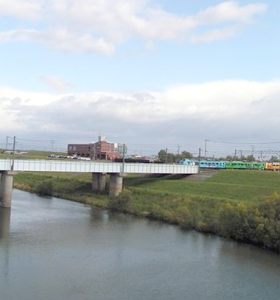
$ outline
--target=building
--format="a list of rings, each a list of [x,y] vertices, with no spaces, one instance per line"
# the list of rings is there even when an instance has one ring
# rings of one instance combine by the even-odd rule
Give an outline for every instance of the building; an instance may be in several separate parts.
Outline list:
[[[84,144],[68,144],[68,155],[75,156],[73,155],[84,157],[90,157],[91,159],[98,160],[112,160],[117,159],[121,157],[121,155],[118,151],[119,147],[117,143],[110,143],[100,137],[99,138],[98,142],[94,143]]]
[[[73,155],[85,157],[90,157],[90,144],[68,144],[68,155],[74,156]]]

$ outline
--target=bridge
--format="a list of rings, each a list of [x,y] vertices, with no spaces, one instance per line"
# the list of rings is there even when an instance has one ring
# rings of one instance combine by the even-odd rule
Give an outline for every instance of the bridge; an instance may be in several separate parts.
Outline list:
[[[174,164],[139,163],[126,163],[90,161],[71,160],[53,160],[9,159],[0,159],[0,206],[5,207],[11,207],[11,203],[13,182],[13,176],[15,172],[60,172],[83,173],[92,173],[92,188],[94,191],[101,192],[105,190],[107,178],[108,174],[110,176],[109,185],[109,196],[117,196],[122,191],[123,185],[123,174],[144,174],[189,175],[198,173],[198,166],[193,166]]]

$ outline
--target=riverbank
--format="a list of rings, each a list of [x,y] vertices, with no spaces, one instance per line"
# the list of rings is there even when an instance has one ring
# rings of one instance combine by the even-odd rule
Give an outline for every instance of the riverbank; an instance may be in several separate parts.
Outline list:
[[[106,194],[94,194],[91,190],[91,181],[90,174],[22,173],[15,175],[15,187],[26,191],[47,194],[95,206],[101,208],[116,210],[135,215],[154,219],[175,224],[187,229],[194,229],[198,231],[217,234],[221,236],[271,249],[280,253],[280,174],[276,173],[251,171],[222,171],[202,182],[183,179],[177,180],[159,178],[137,177],[127,177],[124,181],[125,189],[119,197],[110,199]]]
[[[280,276],[280,264],[279,255],[250,246],[237,243],[211,235],[200,234],[194,231],[180,230],[179,226],[171,226],[162,222],[153,222],[146,219],[120,214],[57,198],[45,198],[16,189],[13,193],[13,204],[12,211],[0,208],[0,281],[1,299],[79,300],[112,300],[116,299],[127,300],[159,300],[182,299],[217,300],[233,299],[244,300],[275,300],[279,298],[280,290],[279,280]]]

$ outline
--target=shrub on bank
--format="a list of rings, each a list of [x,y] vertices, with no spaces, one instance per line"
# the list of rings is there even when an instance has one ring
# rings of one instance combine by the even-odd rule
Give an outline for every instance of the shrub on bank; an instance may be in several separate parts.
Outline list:
[[[132,204],[132,200],[133,196],[131,192],[127,190],[124,190],[119,196],[110,198],[108,203],[108,207],[110,210],[122,212],[128,212],[131,210]]]
[[[46,180],[38,183],[37,184],[35,187],[35,193],[42,196],[52,196],[53,194],[53,184],[51,180]]]
[[[81,179],[60,177],[56,174],[52,176],[48,175],[21,173],[16,176],[16,182],[20,187],[37,193],[41,195],[54,195],[73,200],[91,204],[116,211],[131,213],[179,225],[184,228],[189,229],[194,229],[198,231],[217,234],[224,237],[248,243],[252,243],[263,247],[272,249],[280,253],[280,195],[276,193],[272,195],[265,200],[256,198],[245,200],[247,195],[240,197],[240,200],[220,197],[211,194],[198,196],[193,194],[168,192],[167,190],[157,190],[149,188],[136,186],[130,186],[126,189],[117,197],[113,198],[101,197],[92,194],[90,178]],[[216,195],[220,195],[218,190]]]
[[[254,203],[243,201],[236,201],[199,197],[195,197],[187,195],[183,196],[179,195],[150,191],[143,189],[132,188],[130,196],[132,200],[132,207],[130,211],[137,215],[143,215],[158,220],[180,225],[184,229],[194,229],[201,232],[217,234],[221,236],[243,242],[250,243],[274,250],[280,253],[280,195],[275,194],[263,201]]]

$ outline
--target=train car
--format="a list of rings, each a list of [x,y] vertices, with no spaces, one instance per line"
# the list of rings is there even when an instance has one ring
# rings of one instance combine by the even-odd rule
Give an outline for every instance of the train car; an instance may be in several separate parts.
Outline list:
[[[264,170],[265,168],[265,163],[261,162],[252,162],[252,169]]]
[[[226,169],[246,169],[246,166],[244,162],[240,161],[227,161],[226,164]]]
[[[226,162],[224,161],[205,160],[201,160],[199,163],[200,168],[217,169],[225,169],[226,167]]]
[[[187,165],[191,166],[195,165],[199,165],[200,168],[205,169],[225,169],[225,163],[227,162],[223,161],[205,160],[200,160],[202,161],[188,159],[184,159],[180,161],[179,164]]]
[[[242,169],[259,170],[264,170],[265,168],[265,163],[259,162],[251,162],[233,161],[229,161],[231,162],[226,162],[226,166],[225,164],[226,169]]]
[[[194,165],[198,165],[202,169],[234,169],[261,170],[265,170],[265,169],[269,170],[280,171],[280,163],[272,163],[254,162],[232,161],[224,161],[206,160],[202,160],[200,161],[188,159],[184,159],[179,162],[179,164],[190,165],[188,166]]]
[[[198,165],[198,163],[194,160],[187,159],[183,159],[179,161],[179,164],[191,166]]]
[[[276,171],[280,171],[280,163],[278,162],[268,162],[266,163],[265,164],[265,170]]]

